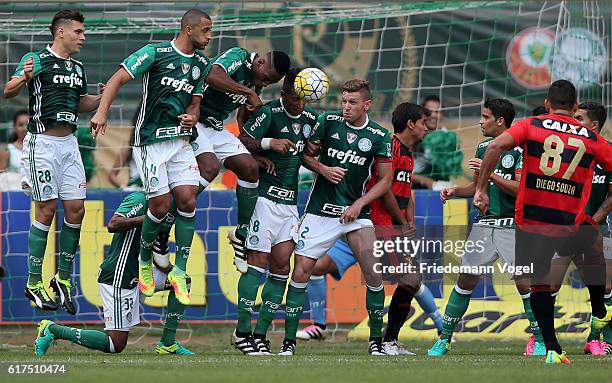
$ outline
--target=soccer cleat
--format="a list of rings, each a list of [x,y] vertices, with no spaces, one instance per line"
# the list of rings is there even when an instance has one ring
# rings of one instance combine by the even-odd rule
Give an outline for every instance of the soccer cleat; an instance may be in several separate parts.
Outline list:
[[[297,331],[296,336],[297,339],[306,340],[322,340],[325,338],[325,334],[326,330],[314,324],[302,329],[304,330]]]
[[[383,349],[382,340],[378,339],[373,340],[369,341],[368,353],[371,355],[376,356],[382,356],[387,355]]]
[[[237,228],[229,232],[228,237],[230,243],[233,248],[234,252],[234,264],[239,272],[244,273],[248,272],[248,267],[246,251],[245,244],[246,240],[240,237],[237,233]]]
[[[168,355],[172,354],[179,355],[195,355],[195,354],[181,345],[180,343],[176,342],[170,346],[164,346],[160,341],[155,348],[156,354],[161,355]]]
[[[442,356],[451,350],[451,343],[446,339],[439,339],[427,352],[427,356],[433,356],[435,357]]]
[[[254,337],[254,341],[259,351],[260,356],[261,355],[274,355],[271,351],[270,345],[270,341],[267,339],[258,337]]]
[[[235,329],[231,337],[231,344],[245,355],[260,355],[258,346],[255,342],[252,336],[250,335],[246,337],[241,337],[237,336]]]
[[[35,341],[35,354],[40,357],[44,356],[51,345],[54,344],[55,337],[49,330],[49,326],[55,323],[51,321],[45,319],[40,321],[37,330],[37,337]]]
[[[412,356],[416,354],[405,349],[401,344],[396,341],[391,341],[389,342],[383,342],[383,350],[387,355],[391,355],[395,356],[399,355],[408,356]]]
[[[565,351],[560,354],[559,354],[553,350],[549,350],[547,354],[546,361],[547,364],[570,364],[570,360],[567,358]]]
[[[176,297],[179,302],[184,305],[189,305],[190,301],[190,295],[189,290],[187,286],[186,276],[185,272],[179,269],[175,266],[172,270],[167,277],[168,282],[172,285]]]
[[[598,355],[606,355],[606,352],[604,347],[603,349],[601,342],[598,340],[593,340],[591,341],[586,343],[584,347],[584,352],[585,354]]]
[[[76,309],[73,301],[71,292],[72,288],[70,281],[61,279],[57,273],[50,282],[50,287],[55,293],[56,297],[59,297],[60,303],[64,308],[66,312],[72,315],[76,314]]]
[[[289,340],[285,339],[278,354],[276,355],[285,356],[291,356],[295,355],[296,345],[295,341],[293,340]]]
[[[591,317],[591,330],[595,332],[597,334],[599,334],[603,328],[607,325],[611,323],[612,319],[612,308],[608,307],[608,309],[607,313],[605,317],[600,319],[593,315]]]
[[[139,278],[138,285],[140,292],[144,295],[148,297],[152,296],[155,292],[155,284],[153,276],[153,267],[151,262],[139,262]]]
[[[55,311],[59,308],[56,302],[51,299],[46,291],[42,282],[37,282],[39,283],[33,284],[27,283],[24,292],[26,297],[32,301],[39,309],[47,311]]]
[[[172,267],[169,260],[169,247],[168,243],[169,239],[169,232],[164,231],[160,231],[153,244],[152,251],[152,258],[154,263],[157,268],[166,273],[168,273],[171,271]]]
[[[545,356],[547,351],[546,350],[545,344],[543,342],[535,341],[535,339],[533,335],[531,335],[529,340],[525,347],[523,355],[528,356]]]

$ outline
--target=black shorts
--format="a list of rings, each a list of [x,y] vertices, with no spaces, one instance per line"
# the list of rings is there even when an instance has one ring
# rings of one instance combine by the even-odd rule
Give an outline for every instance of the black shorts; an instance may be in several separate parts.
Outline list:
[[[555,254],[562,257],[583,254],[597,259],[597,264],[599,263],[600,251],[594,251],[600,235],[599,230],[587,222],[579,227],[578,231],[573,235],[566,237],[554,237],[528,232],[521,229],[517,228],[515,232],[515,262],[516,266],[531,267],[531,273],[523,273],[520,278],[533,278],[544,277],[549,273],[552,259]],[[601,252],[601,261],[603,261],[603,252]]]

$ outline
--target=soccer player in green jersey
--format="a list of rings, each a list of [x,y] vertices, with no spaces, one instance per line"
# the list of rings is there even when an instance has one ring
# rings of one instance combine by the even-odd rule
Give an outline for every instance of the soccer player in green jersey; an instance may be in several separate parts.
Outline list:
[[[147,210],[147,200],[145,192],[135,192],[125,197],[107,225],[108,232],[114,233],[109,252],[100,267],[98,279],[99,290],[103,305],[105,331],[80,329],[61,325],[45,319],[39,323],[35,345],[36,356],[44,356],[52,343],[59,339],[68,340],[84,347],[109,353],[120,353],[127,344],[130,328],[139,324],[140,320],[139,304],[144,300],[144,296],[139,294],[138,285],[138,259],[140,248],[138,239]],[[167,278],[169,271],[156,265],[154,269],[156,286],[155,291],[171,290],[168,297],[168,310],[161,339],[154,351],[162,355],[171,354],[190,355],[194,354],[176,342],[176,331],[184,311],[185,306],[179,302]],[[172,226],[171,220],[165,220],[162,225]]]
[[[237,176],[238,228],[229,234],[230,242],[234,249],[236,266],[242,272],[246,272],[246,254],[244,246],[249,222],[254,210],[258,195],[259,168],[257,163],[239,139],[223,128],[223,123],[233,111],[238,110],[237,115],[238,126],[242,126],[250,113],[258,110],[262,105],[259,95],[262,88],[280,81],[287,72],[291,64],[286,52],[272,51],[262,56],[238,47],[234,47],[212,59],[204,78],[206,82],[197,129],[198,137],[193,144],[201,175],[206,183],[213,181],[219,171],[220,163],[226,168],[232,170]]]
[[[181,31],[177,38],[169,42],[147,45],[125,59],[120,68],[110,79],[96,115],[90,121],[95,134],[104,132],[107,122],[108,111],[121,86],[139,75],[143,76],[143,101],[135,129],[133,154],[149,201],[148,211],[144,220],[140,241],[141,247],[139,281],[140,291],[146,296],[151,296],[156,289],[152,271],[152,246],[161,228],[161,223],[170,208],[172,194],[177,211],[175,224],[177,253],[175,266],[168,277],[174,288],[178,300],[184,304],[189,304],[190,298],[185,279],[186,266],[194,233],[196,196],[200,179],[198,167],[190,142],[195,132],[194,128],[199,112],[199,105],[202,98],[204,74],[209,61],[196,50],[205,48],[211,39],[212,21],[207,13],[193,9],[186,12],[181,19]]]
[[[369,119],[368,112],[372,104],[370,88],[366,80],[349,80],[342,87],[342,111],[325,113],[319,116],[308,141],[320,143],[320,164],[339,170],[340,180],[336,183],[320,176],[316,176],[303,219],[294,238],[296,243],[294,267],[286,296],[285,336],[279,355],[295,355],[296,333],[304,304],[306,287],[317,259],[325,255],[337,240],[344,235],[360,265],[367,286],[366,297],[366,307],[369,315],[370,331],[369,353],[373,355],[385,355],[382,348],[382,322],[384,311],[384,295],[382,275],[374,270],[373,244],[376,239],[368,205],[372,201],[381,197],[390,189],[393,177],[391,159],[391,139],[388,131]],[[376,166],[379,176],[378,182],[365,192],[366,183],[370,178],[372,166]],[[309,161],[311,167],[318,172],[316,161],[305,154],[304,161]]]
[[[29,97],[29,117],[28,130],[23,143],[22,174],[22,189],[32,196],[35,208],[34,219],[28,235],[28,279],[24,294],[39,308],[45,310],[57,310],[58,306],[49,296],[43,285],[42,270],[49,229],[55,215],[58,199],[62,201],[65,214],[59,241],[60,246],[58,272],[51,281],[50,286],[55,292],[65,310],[75,315],[76,309],[72,299],[71,274],[80,236],[81,225],[84,214],[84,200],[86,196],[86,178],[77,140],[74,134],[77,126],[78,114],[95,110],[99,106],[100,96],[87,95],[87,81],[83,64],[70,56],[80,52],[85,40],[84,16],[78,11],[64,10],[55,14],[50,27],[54,42],[41,51],[27,53],[21,60],[12,78],[4,87],[4,97],[10,98],[17,96],[23,87],[27,86]]]
[[[515,265],[514,207],[519,184],[522,159],[522,148],[516,147],[503,153],[502,157],[490,179],[488,190],[491,197],[491,205],[486,214],[478,213],[467,241],[482,241],[481,246],[475,246],[469,251],[466,245],[466,252],[461,258],[461,264],[476,269],[481,266],[492,265],[499,257],[507,265]],[[473,196],[481,162],[488,145],[498,136],[511,126],[515,113],[513,104],[505,99],[491,99],[484,102],[480,122],[483,135],[488,138],[477,146],[475,158],[469,161],[470,168],[475,171],[474,181],[464,186],[443,189],[440,194],[442,201],[445,202],[452,197],[468,198]],[[476,274],[461,273],[447,303],[443,319],[443,329],[439,339],[428,351],[428,356],[442,356],[451,349],[451,338],[456,327],[467,310],[472,292],[480,280],[480,275]],[[522,298],[525,314],[528,318],[533,335],[525,348],[525,355],[546,355],[546,349],[537,323],[531,309],[529,279],[515,279],[517,289]]]
[[[267,331],[282,301],[290,269],[290,259],[295,246],[293,237],[299,223],[297,204],[299,170],[302,163],[302,154],[305,144],[316,122],[317,114],[293,91],[293,82],[300,69],[291,67],[284,79],[280,99],[269,102],[252,114],[244,126],[239,139],[251,153],[260,155],[274,164],[274,169],[260,169],[257,204],[250,222],[246,244],[248,256],[248,271],[241,275],[238,285],[238,322],[230,342],[244,354],[271,354],[269,343],[266,339]],[[255,301],[261,276],[265,273],[267,267],[269,271],[262,293],[262,302],[254,334],[252,334],[251,321]]]
[[[600,225],[600,231],[602,235],[592,249],[599,252],[603,248],[606,266],[606,287],[604,299],[607,307],[612,307],[612,241],[606,219],[612,208],[612,174],[605,171],[600,164],[596,164],[594,171],[590,196],[586,208],[586,213],[596,222]],[[574,116],[577,121],[599,133],[604,125],[607,117],[606,111],[602,104],[595,102],[585,102],[580,104]],[[599,331],[590,331],[584,348],[585,354],[599,355],[612,354],[612,326],[608,323],[601,331],[603,341],[599,340],[600,335]],[[555,257],[552,261],[555,284],[553,294],[558,293],[565,274],[572,260],[579,263],[582,257]]]

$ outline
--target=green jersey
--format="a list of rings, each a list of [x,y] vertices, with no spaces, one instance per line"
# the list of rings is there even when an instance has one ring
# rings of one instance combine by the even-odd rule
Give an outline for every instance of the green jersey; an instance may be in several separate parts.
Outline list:
[[[29,98],[29,116],[28,131],[33,134],[45,132],[58,124],[67,125],[76,130],[78,118],[78,108],[80,101],[80,97],[87,95],[87,82],[83,64],[72,58],[65,59],[56,54],[48,45],[44,50],[37,52],[30,52],[23,56],[13,76],[20,77],[24,75],[23,64],[32,57],[34,66],[32,79],[27,83]]]
[[[325,165],[333,167],[341,167],[347,170],[339,184],[333,184],[321,176],[316,176],[306,209],[306,213],[329,217],[338,217],[359,198],[366,193],[366,185],[371,176],[376,157],[392,161],[390,132],[368,119],[362,127],[354,127],[345,122],[341,112],[333,112],[320,115],[309,139],[312,142],[320,140],[321,144],[320,162]],[[369,218],[369,207],[364,207],[358,218]]]
[[[274,162],[276,175],[272,175],[260,168],[259,179],[259,196],[269,199],[278,203],[296,205],[299,176],[299,171],[302,161],[302,153],[305,145],[305,141],[309,136],[316,121],[317,116],[313,109],[307,106],[299,116],[293,116],[287,113],[282,104],[282,98],[266,104],[250,116],[243,129],[245,133],[256,139],[266,138],[281,139],[288,139],[296,145],[298,151],[292,150],[285,154],[278,153],[272,150],[265,150],[260,154]]]
[[[138,259],[140,251],[140,244],[141,226],[122,232],[117,232],[113,236],[109,252],[100,267],[98,282],[110,285],[124,289],[132,289],[136,287],[138,283]],[[134,192],[125,197],[120,205],[113,214],[128,218],[133,218],[145,215],[148,207],[145,192]],[[164,226],[170,223],[164,222]]]
[[[595,165],[592,183],[592,187],[588,202],[587,201],[586,214],[592,217],[607,197],[609,185],[612,184],[612,172],[607,172],[598,164]],[[605,230],[606,224],[606,219],[601,224]]]
[[[515,208],[516,197],[510,195],[504,192],[493,182],[489,180],[488,191],[490,201],[488,210],[484,214],[479,211],[476,217],[475,222],[487,223],[508,226],[514,224]],[[516,147],[511,150],[505,151],[501,154],[501,159],[497,164],[493,172],[507,180],[517,180],[516,175],[522,170],[522,148]],[[487,148],[494,139],[487,139],[477,146],[475,157],[481,159],[483,158]],[[501,222],[496,220],[502,219]]]
[[[136,122],[135,131],[134,146],[141,146],[157,142],[175,139],[181,137],[197,135],[195,128],[190,131],[185,131],[180,128],[180,122],[178,116],[185,113],[193,95],[202,95],[204,74],[209,60],[198,52],[189,55],[177,50],[174,41],[147,45],[126,58],[121,65],[132,78],[142,75],[143,87],[142,105]]]
[[[203,99],[201,104],[199,121],[205,126],[219,130],[223,130],[223,123],[233,111],[237,109],[247,101],[247,97],[243,95],[227,93],[216,89],[209,85],[205,85]],[[253,87],[252,72],[252,63],[257,55],[256,53],[250,53],[242,48],[237,47],[229,49],[222,54],[212,59],[205,75],[205,80],[213,65],[219,65],[235,82],[248,87]],[[256,88],[257,95],[261,93],[261,88]]]

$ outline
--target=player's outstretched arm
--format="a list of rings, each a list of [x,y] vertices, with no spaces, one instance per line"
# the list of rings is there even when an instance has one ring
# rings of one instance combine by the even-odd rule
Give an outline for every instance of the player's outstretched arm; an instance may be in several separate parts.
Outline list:
[[[105,90],[102,95],[97,111],[91,120],[91,124],[92,134],[95,139],[98,133],[104,134],[107,124],[108,112],[112,103],[117,96],[120,88],[132,79],[132,77],[125,68],[121,67],[115,73],[108,81],[106,85]]]
[[[129,218],[118,214],[114,214],[108,224],[107,227],[108,232],[111,233],[124,232],[140,226],[144,222],[145,215],[141,215],[136,217]]]
[[[592,218],[597,222],[600,223],[605,220],[608,215],[612,210],[612,185],[609,185],[608,190],[607,197],[599,207],[595,213]]]
[[[262,106],[262,102],[257,93],[253,89],[235,82],[225,71],[219,64],[213,64],[207,77],[206,78],[206,83],[211,86],[221,91],[233,94],[238,94],[247,96],[249,105],[245,108],[250,111],[254,111],[258,109]]]
[[[346,169],[339,167],[331,167],[323,164],[316,158],[304,154],[302,158],[302,164],[305,168],[321,175],[330,182],[335,185],[341,181],[344,176]]]
[[[340,221],[344,223],[348,223],[354,221],[359,215],[362,209],[373,201],[382,197],[391,187],[393,180],[392,162],[378,162],[376,164],[379,176],[378,181],[372,186],[368,192],[354,202],[341,216]]]
[[[515,141],[513,137],[506,132],[504,132],[493,140],[488,146],[481,164],[480,170],[475,192],[473,204],[484,213],[488,208],[489,202],[487,186],[492,172],[500,158],[502,152],[510,149],[515,146]]]

